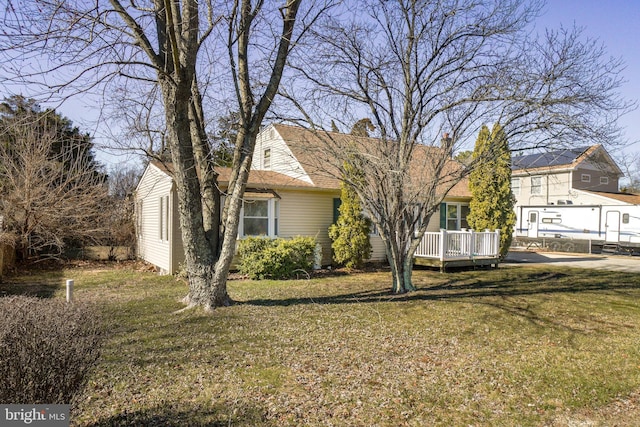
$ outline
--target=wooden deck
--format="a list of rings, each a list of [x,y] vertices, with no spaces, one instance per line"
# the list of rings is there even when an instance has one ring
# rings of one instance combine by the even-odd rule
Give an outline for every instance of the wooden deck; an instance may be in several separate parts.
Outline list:
[[[436,267],[443,271],[450,267],[498,267],[500,242],[499,230],[493,231],[475,232],[471,230],[454,231],[442,230],[438,232],[427,232],[416,252],[414,263],[418,265]]]

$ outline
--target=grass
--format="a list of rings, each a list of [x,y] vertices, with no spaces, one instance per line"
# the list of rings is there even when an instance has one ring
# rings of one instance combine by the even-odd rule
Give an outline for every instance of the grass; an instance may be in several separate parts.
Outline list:
[[[75,279],[76,299],[99,301],[108,315],[111,336],[82,400],[72,415],[72,426],[130,425],[289,426],[308,425],[409,426],[435,425],[474,426],[512,425],[529,426],[635,425],[640,417],[640,276],[626,273],[521,266],[494,270],[447,273],[418,270],[413,275],[419,291],[402,297],[388,294],[390,275],[384,272],[336,276],[297,281],[229,281],[229,292],[239,304],[207,314],[194,310],[173,314],[182,307],[179,299],[186,294],[187,286],[173,278],[124,269],[82,270],[64,271],[57,276]],[[0,293],[18,293],[47,285],[46,296],[64,298],[63,280],[56,289],[47,272],[0,285]]]

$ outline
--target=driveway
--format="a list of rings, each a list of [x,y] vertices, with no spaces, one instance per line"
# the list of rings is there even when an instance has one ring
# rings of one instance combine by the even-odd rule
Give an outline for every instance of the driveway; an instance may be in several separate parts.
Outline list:
[[[505,265],[513,265],[525,263],[530,264],[546,264],[571,267],[599,269],[606,270],[640,273],[640,257],[634,256],[610,255],[570,254],[543,252],[515,251],[510,251],[505,260],[500,264]]]

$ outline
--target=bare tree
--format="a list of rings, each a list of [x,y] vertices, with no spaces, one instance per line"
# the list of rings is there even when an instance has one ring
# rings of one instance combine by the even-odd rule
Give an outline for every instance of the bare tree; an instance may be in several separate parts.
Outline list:
[[[134,192],[143,172],[138,167],[131,165],[118,165],[112,167],[109,172],[109,205],[104,207],[105,213],[105,222],[107,226],[107,232],[102,243],[109,246],[109,260],[118,260],[118,248],[126,248],[126,259],[134,259],[135,251],[137,242],[135,224]]]
[[[501,123],[514,150],[576,142],[582,139],[610,144],[618,138],[616,117],[628,110],[629,105],[618,98],[620,61],[608,59],[597,42],[581,40],[578,30],[551,32],[531,40],[527,30],[541,8],[536,1],[517,0],[397,1],[374,0],[355,3],[353,9],[327,20],[315,31],[314,48],[317,54],[312,65],[306,57],[295,57],[299,79],[283,89],[313,129],[320,129],[332,119],[342,118],[342,127],[348,128],[351,117],[368,116],[375,127],[377,140],[336,137],[332,133],[316,132],[325,143],[317,156],[323,160],[316,166],[332,165],[325,170],[339,177],[346,162],[363,171],[364,179],[350,181],[372,218],[384,242],[392,271],[394,293],[413,291],[411,276],[414,254],[427,228],[430,219],[447,193],[469,173],[475,164],[462,165],[451,160],[453,153],[471,140],[483,123]],[[476,163],[489,160],[478,157]]]
[[[621,168],[624,174],[624,183],[622,183],[620,188],[621,192],[640,194],[640,152],[632,152],[616,156],[616,162]]]
[[[2,143],[0,147],[0,212],[5,230],[14,237],[16,247],[24,260],[33,255],[58,258],[68,242],[92,243],[102,237],[106,231],[104,209],[108,201],[108,190],[103,176],[96,173],[94,165],[73,153],[80,149],[78,141],[69,140],[61,141],[59,130],[52,126],[42,127],[43,118],[31,112],[23,112],[19,120],[2,123]],[[55,148],[64,144],[64,150]]]
[[[179,212],[190,287],[185,301],[190,306],[201,306],[207,309],[230,304],[226,282],[235,247],[239,216],[257,134],[263,119],[276,95],[287,57],[298,36],[304,33],[304,28],[294,32],[296,21],[303,20],[305,25],[315,21],[316,14],[310,9],[298,16],[301,0],[285,0],[278,2],[239,0],[220,2],[212,0],[172,0],[69,2],[61,0],[10,1],[10,5],[3,12],[2,55],[4,71],[9,75],[36,82],[55,76],[61,87],[50,84],[50,89],[82,91],[114,81],[121,88],[130,86],[146,96],[139,98],[161,106],[164,127],[146,136],[152,141],[159,136],[170,152],[179,202]],[[239,123],[231,174],[224,205],[221,210],[221,193],[207,135],[203,80],[222,93],[231,88],[230,101],[239,113]],[[36,69],[16,66],[20,57],[34,57],[42,53],[48,57]],[[127,116],[143,131],[148,120],[158,120],[151,107],[146,113]]]

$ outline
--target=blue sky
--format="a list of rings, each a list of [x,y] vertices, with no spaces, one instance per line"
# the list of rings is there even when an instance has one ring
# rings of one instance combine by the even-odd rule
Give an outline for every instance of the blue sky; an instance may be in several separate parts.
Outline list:
[[[574,25],[584,27],[584,35],[601,41],[611,56],[622,58],[626,65],[623,76],[626,81],[621,91],[627,99],[640,100],[640,0],[549,0],[536,24],[536,30],[542,31],[546,28],[570,27]],[[636,110],[624,117],[621,123],[625,128],[625,138],[630,145],[624,152],[640,155],[640,110]],[[59,107],[58,111],[82,127],[82,117],[95,115],[95,107],[76,101]],[[122,157],[118,158],[99,152],[100,161],[111,163],[123,161]],[[621,153],[611,152],[616,157]]]
[[[584,28],[584,35],[593,38],[599,39],[605,46],[610,56],[622,58],[626,65],[622,75],[626,81],[622,89],[622,93],[627,99],[636,100],[640,99],[640,0],[548,0],[544,14],[537,22],[535,29],[567,27],[575,25]],[[624,149],[628,153],[640,153],[640,110],[635,110],[624,117],[621,123],[625,128],[625,136],[629,143],[634,144]]]

